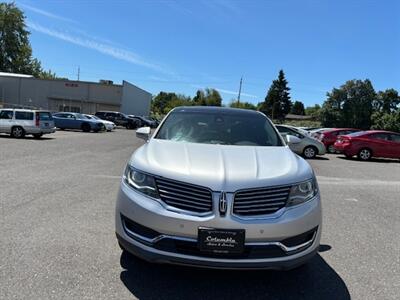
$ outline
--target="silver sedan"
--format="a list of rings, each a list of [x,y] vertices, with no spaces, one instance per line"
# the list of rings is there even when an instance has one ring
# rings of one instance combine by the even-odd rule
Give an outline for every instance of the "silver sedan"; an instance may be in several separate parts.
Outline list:
[[[318,155],[323,155],[327,152],[324,144],[318,140],[309,136],[305,134],[301,131],[294,127],[286,125],[276,125],[276,127],[281,134],[283,136],[287,138],[289,136],[296,137],[291,139],[289,143],[288,143],[291,150],[296,153],[303,156],[308,159],[314,158]]]

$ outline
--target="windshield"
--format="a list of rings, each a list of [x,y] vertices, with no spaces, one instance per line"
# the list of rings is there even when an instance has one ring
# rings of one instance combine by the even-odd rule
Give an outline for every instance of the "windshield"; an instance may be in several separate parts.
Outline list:
[[[39,119],[42,121],[49,121],[53,120],[52,116],[50,112],[41,112],[37,113],[39,114]]]
[[[239,145],[268,146],[282,146],[282,142],[277,133],[267,118],[261,114],[237,113],[227,113],[229,114],[210,112],[173,112],[168,116],[155,138],[160,139],[186,142],[210,144]]]

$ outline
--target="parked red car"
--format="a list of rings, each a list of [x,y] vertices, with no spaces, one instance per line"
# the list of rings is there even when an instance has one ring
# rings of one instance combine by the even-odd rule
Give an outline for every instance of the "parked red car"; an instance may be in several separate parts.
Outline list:
[[[338,136],[342,135],[346,135],[352,133],[360,131],[359,129],[347,128],[333,128],[335,129],[327,130],[323,131],[322,134],[320,134],[318,138],[325,146],[329,154],[330,153],[335,153],[334,143],[336,142]]]
[[[360,160],[368,161],[371,157],[400,158],[400,134],[387,131],[369,130],[371,131],[362,131],[338,137],[338,138],[334,145],[335,150],[342,153],[347,157],[351,157],[357,155]]]

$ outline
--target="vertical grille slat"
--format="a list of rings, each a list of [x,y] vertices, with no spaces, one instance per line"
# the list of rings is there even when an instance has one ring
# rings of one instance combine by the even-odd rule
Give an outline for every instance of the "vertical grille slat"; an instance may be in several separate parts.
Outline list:
[[[272,214],[285,206],[289,195],[291,186],[286,186],[282,187],[276,187],[255,189],[243,190],[235,193],[234,199],[233,212],[234,214],[242,216],[254,216]]]
[[[196,213],[206,213],[212,211],[212,194],[210,190],[206,188],[193,185],[163,178],[157,178],[155,179],[159,195],[162,201],[168,205],[172,207]]]

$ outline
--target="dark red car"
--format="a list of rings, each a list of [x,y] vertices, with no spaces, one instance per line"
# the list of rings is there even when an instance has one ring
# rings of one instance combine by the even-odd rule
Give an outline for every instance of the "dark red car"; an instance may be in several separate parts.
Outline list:
[[[324,144],[326,148],[329,153],[335,153],[334,143],[336,142],[338,136],[342,135],[346,135],[352,133],[360,131],[359,129],[347,128],[333,128],[335,129],[327,130],[323,131],[321,135],[319,135],[318,139]]]
[[[351,157],[357,155],[360,160],[368,160],[372,157],[397,158],[400,158],[400,134],[398,133],[386,131],[371,130],[369,131],[362,131],[338,137],[338,138],[334,145],[335,150],[343,154],[347,157]]]

